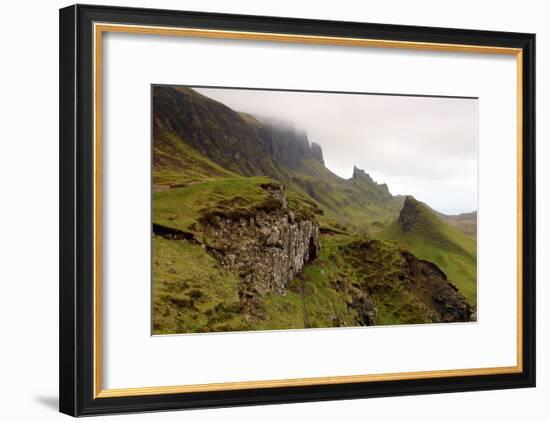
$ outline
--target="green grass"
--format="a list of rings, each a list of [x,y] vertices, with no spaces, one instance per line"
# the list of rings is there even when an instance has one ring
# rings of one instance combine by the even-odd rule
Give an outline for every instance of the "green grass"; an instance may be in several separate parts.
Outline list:
[[[153,332],[157,334],[243,330],[247,325],[241,312],[238,291],[239,279],[232,273],[219,269],[216,260],[207,254],[200,245],[190,243],[184,240],[178,241],[154,237],[153,242]]]
[[[357,326],[356,315],[355,311],[348,305],[349,297],[334,288],[335,274],[343,268],[337,269],[335,264],[330,261],[340,245],[350,241],[347,237],[343,241],[341,236],[330,236],[320,235],[321,246],[320,255],[312,262],[306,265],[303,272],[290,283],[289,290],[286,295],[269,294],[264,301],[265,320],[259,322],[258,328],[265,329],[314,328],[341,326]]]
[[[324,246],[319,260],[315,264],[307,265],[303,274],[292,281],[285,295],[270,293],[261,300],[260,317],[252,317],[242,314],[238,297],[239,279],[229,271],[220,269],[215,260],[199,245],[190,243],[184,240],[178,241],[155,237],[153,241],[154,254],[153,269],[154,334],[218,331],[290,329],[312,327],[357,326],[356,313],[348,304],[349,298],[333,288],[333,269],[324,267],[326,263],[337,249],[340,242],[330,238],[321,238]]]
[[[281,203],[273,198],[265,186],[276,187],[280,184],[267,177],[260,176],[256,177],[245,177],[227,178],[201,182],[178,188],[155,192],[153,196],[153,222],[166,226],[195,233],[201,232],[200,225],[211,217],[216,215],[229,218],[248,217],[252,216],[260,210],[272,210],[281,208]],[[318,207],[314,201],[298,192],[287,192],[288,208],[295,213],[296,217],[310,219],[322,214],[322,210]]]
[[[155,192],[153,196],[153,221],[169,227],[194,232],[198,232],[201,218],[208,214],[220,213],[232,216],[246,215],[264,206],[277,205],[270,202],[270,197],[267,191],[260,186],[264,184],[269,184],[274,182],[266,177],[239,177],[237,178],[216,180],[193,184],[186,187],[172,189],[164,191]]]
[[[207,158],[190,146],[181,138],[169,130],[163,130],[156,133],[153,145],[153,184],[158,188],[184,186],[194,183],[223,178],[234,178],[239,175],[225,169]]]
[[[363,295],[369,296],[377,308],[376,325],[396,325],[430,322],[434,316],[434,308],[421,290],[411,290],[402,278],[404,260],[401,254],[402,249],[391,242],[366,240],[361,237],[344,234],[325,234],[320,236],[321,250],[319,257],[305,266],[303,272],[290,282],[286,295],[271,293],[258,298],[259,308],[255,316],[243,314],[239,301],[239,279],[231,272],[220,268],[215,260],[199,245],[184,241],[166,240],[158,237],[154,238],[153,290],[154,314],[154,332],[158,334],[216,331],[292,329],[356,326],[361,324],[353,299]],[[370,245],[367,252],[362,252],[361,245],[366,242]]]

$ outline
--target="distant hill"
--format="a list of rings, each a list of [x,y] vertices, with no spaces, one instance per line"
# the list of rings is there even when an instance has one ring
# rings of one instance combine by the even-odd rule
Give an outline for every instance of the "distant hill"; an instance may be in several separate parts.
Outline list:
[[[437,213],[437,214],[442,220],[470,236],[476,237],[477,233],[477,211],[473,211],[475,212],[463,213],[456,215],[448,215]]]
[[[477,247],[475,239],[454,227],[446,223],[432,210],[425,204],[415,199],[411,196],[407,196],[398,219],[390,225],[380,234],[381,238],[395,241],[412,251],[416,256],[433,262],[438,265],[472,303],[476,303],[476,253]]]

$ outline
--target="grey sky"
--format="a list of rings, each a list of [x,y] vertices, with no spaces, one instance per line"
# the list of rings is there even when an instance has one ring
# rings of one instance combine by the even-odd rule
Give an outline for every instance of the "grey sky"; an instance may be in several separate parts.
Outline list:
[[[477,152],[478,130],[478,101],[473,99],[437,98],[402,96],[312,93],[253,90],[197,88],[198,92],[223,103],[235,110],[263,116],[285,119],[306,130],[310,141],[318,142],[322,146],[326,167],[343,178],[351,178],[354,164],[368,173],[378,182],[387,183],[392,194],[410,194],[439,211],[449,214],[468,212],[477,209]]]

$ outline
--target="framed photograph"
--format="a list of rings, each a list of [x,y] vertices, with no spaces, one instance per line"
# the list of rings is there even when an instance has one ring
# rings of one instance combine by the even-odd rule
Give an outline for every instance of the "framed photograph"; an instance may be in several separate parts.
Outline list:
[[[535,34],[530,34],[77,5],[60,10],[60,411],[72,416],[527,387],[535,386]]]

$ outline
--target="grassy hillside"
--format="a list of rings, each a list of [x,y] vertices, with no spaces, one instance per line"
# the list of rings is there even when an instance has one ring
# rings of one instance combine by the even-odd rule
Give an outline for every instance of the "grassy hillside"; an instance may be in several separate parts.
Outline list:
[[[239,288],[239,280],[237,276],[220,268],[216,260],[207,253],[200,245],[191,243],[185,240],[169,240],[156,236],[153,240],[153,330],[154,334],[193,332],[224,331],[242,330],[248,328],[240,311]]]
[[[273,294],[266,300],[266,319],[259,325],[267,328],[272,325],[288,328],[373,325],[388,325],[432,322],[437,320],[438,316],[430,297],[425,296],[417,289],[408,288],[413,279],[407,277],[403,268],[405,261],[400,248],[391,243],[382,241],[364,242],[360,238],[343,234],[321,235],[321,254],[315,261],[307,265],[302,275],[295,280],[289,293],[285,296]],[[360,251],[362,245],[368,248],[368,261]],[[365,312],[371,313],[368,317]]]
[[[171,333],[421,323],[445,321],[468,321],[471,310],[464,297],[472,304],[476,303],[476,240],[445,222],[428,207],[412,198],[391,195],[386,185],[377,183],[362,170],[354,168],[353,177],[345,180],[325,168],[321,148],[310,143],[306,134],[284,124],[266,122],[249,114],[239,113],[188,88],[155,87],[153,97],[153,333]],[[274,256],[283,255],[289,261],[296,256],[298,246],[312,247],[312,241],[296,223],[304,220],[315,225],[320,246],[312,260],[301,260],[300,273],[292,272],[284,293],[276,289],[266,293],[254,289],[249,275],[284,269]],[[230,263],[249,254],[247,247],[262,255],[262,267],[246,264],[246,258],[235,266]],[[471,230],[472,217],[456,222]],[[299,243],[289,241],[289,231],[294,230]],[[280,228],[264,224],[270,217]]]
[[[223,104],[208,98],[191,89],[182,87],[154,86],[153,91],[153,136],[155,145],[159,136],[168,131],[206,158],[229,171],[245,176],[264,175],[279,179],[283,178],[280,166],[269,157],[266,144],[259,135],[256,127],[241,115]]]
[[[329,217],[341,225],[346,226],[365,234],[373,234],[378,232],[380,226],[385,226],[397,218],[403,203],[403,197],[395,197],[390,194],[385,185],[380,185],[375,182],[365,173],[356,169],[352,178],[348,180],[343,179],[333,173],[316,160],[305,160],[299,170],[293,173],[288,188],[303,192],[313,198]]]
[[[216,331],[287,329],[355,326],[362,325],[387,325],[437,322],[442,320],[433,297],[432,285],[408,271],[402,249],[391,242],[371,241],[364,242],[360,237],[343,234],[322,234],[321,239],[321,253],[316,260],[306,265],[302,274],[298,276],[289,284],[287,293],[283,295],[272,292],[260,301],[260,309],[252,316],[245,313],[239,300],[239,278],[224,269],[199,245],[183,240],[176,241],[159,238],[154,239],[154,259],[153,264],[154,330],[155,334]]]
[[[471,303],[476,304],[477,267],[476,263],[477,247],[475,239],[442,221],[424,204],[409,196],[406,200],[404,207],[398,220],[394,222],[381,233],[379,237],[398,242],[419,257],[437,264],[468,299]]]
[[[186,187],[175,188],[163,191],[155,192],[153,198],[153,222],[181,230],[196,231],[200,219],[211,213],[222,213],[228,216],[236,217],[249,215],[258,208],[270,206],[269,197],[266,190],[261,188],[261,184],[272,183],[268,177],[236,177],[226,179],[212,180],[193,184]]]
[[[237,177],[237,174],[227,170],[203,156],[178,136],[169,130],[160,130],[155,133],[153,145],[153,185],[155,190],[161,190],[172,187],[181,187],[190,184],[215,179],[233,177]]]
[[[303,274],[292,281],[286,294],[271,293],[262,300],[259,311],[260,315],[251,316],[243,312],[239,299],[239,278],[223,270],[217,263],[200,245],[192,244],[185,240],[176,241],[159,238],[154,238],[153,287],[154,306],[153,317],[153,330],[155,334],[216,331],[285,329],[314,327],[355,326],[359,325],[357,312],[352,305],[354,296],[360,293],[360,289],[352,287],[353,277],[349,281],[349,291],[335,288],[336,275],[341,276],[343,270],[329,260],[340,254],[338,245],[348,243],[350,239],[334,239],[329,236],[322,236],[322,254],[316,263],[307,266]],[[406,322],[398,317],[386,317],[383,312],[380,321]],[[350,266],[345,273],[354,274]]]

